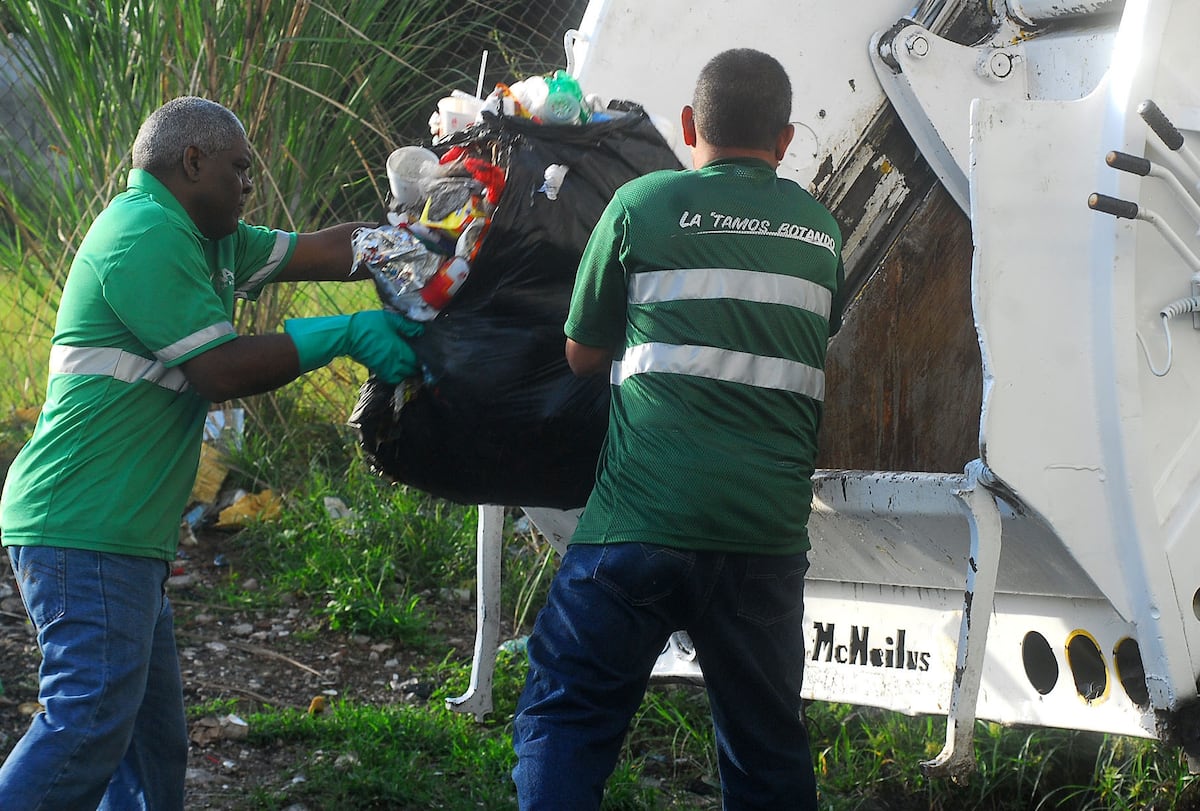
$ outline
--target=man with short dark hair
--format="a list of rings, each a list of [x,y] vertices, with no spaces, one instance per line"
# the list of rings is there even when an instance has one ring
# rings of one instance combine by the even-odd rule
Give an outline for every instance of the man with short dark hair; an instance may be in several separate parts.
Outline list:
[[[370,223],[349,223],[301,235],[249,225],[239,219],[250,190],[252,158],[243,125],[231,111],[213,101],[185,96],[164,104],[144,121],[134,144],[128,186],[96,219],[76,252],[62,295],[51,352],[46,400],[32,437],[9,469],[0,506],[0,530],[43,656],[39,700],[43,708],[0,768],[0,808],[16,811],[106,809],[182,810],[188,740],[171,608],[163,589],[176,551],[179,522],[196,475],[205,418],[211,403],[271,390],[342,355],[351,356],[390,383],[414,373],[415,359],[403,336],[421,328],[395,314],[379,311],[287,321],[284,334],[237,336],[232,323],[234,297],[255,298],[268,282],[349,279],[353,263],[352,232]]]
[[[803,586],[809,543],[807,528],[824,388],[824,363],[828,339],[841,323],[841,232],[830,213],[798,185],[775,174],[792,137],[790,81],[778,61],[756,50],[723,51],[704,66],[682,121],[684,141],[692,148],[694,171],[652,173],[618,188],[584,251],[565,328],[567,360],[578,375],[609,372],[612,396],[608,432],[591,494],[528,643],[530,670],[514,723],[515,779],[521,809],[596,809],[657,657],[673,631],[686,630],[695,646],[711,703],[725,811],[816,809],[816,790],[800,695],[804,661]]]

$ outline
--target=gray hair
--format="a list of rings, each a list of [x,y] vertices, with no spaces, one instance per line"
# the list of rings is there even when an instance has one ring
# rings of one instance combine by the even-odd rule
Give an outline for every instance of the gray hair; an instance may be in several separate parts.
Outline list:
[[[132,152],[132,165],[157,175],[172,172],[178,166],[186,147],[195,146],[207,155],[235,147],[245,136],[245,128],[235,114],[216,102],[193,96],[184,96],[169,101],[153,112],[141,126],[134,142]]]

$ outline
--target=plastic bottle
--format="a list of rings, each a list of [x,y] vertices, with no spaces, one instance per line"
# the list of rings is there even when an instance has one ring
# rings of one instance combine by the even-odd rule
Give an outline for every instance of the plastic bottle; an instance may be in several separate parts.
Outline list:
[[[547,95],[542,116],[547,123],[562,124],[575,124],[586,120],[587,112],[583,104],[583,94],[577,81],[563,70],[558,70],[547,82]]]

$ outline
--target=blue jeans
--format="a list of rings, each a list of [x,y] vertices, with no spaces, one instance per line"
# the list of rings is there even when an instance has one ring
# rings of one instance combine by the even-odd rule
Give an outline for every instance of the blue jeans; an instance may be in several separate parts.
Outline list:
[[[17,811],[102,809],[106,811],[174,811],[182,809],[188,740],[171,608],[163,590],[170,566],[162,560],[60,548],[11,546],[8,551],[25,606],[35,626],[42,655],[39,699],[45,710],[34,715],[30,727],[0,767],[0,809]]]
[[[519,761],[513,773],[521,810],[583,811],[598,808],[631,719],[641,703],[655,661],[673,631],[687,630],[695,646],[707,689],[715,731],[725,811],[816,809],[817,798],[808,735],[802,719],[800,691],[804,666],[803,579],[808,567],[807,555],[757,556],[690,552],[639,543],[600,545],[572,544],[567,550],[528,643],[529,672],[514,722],[514,747]]]

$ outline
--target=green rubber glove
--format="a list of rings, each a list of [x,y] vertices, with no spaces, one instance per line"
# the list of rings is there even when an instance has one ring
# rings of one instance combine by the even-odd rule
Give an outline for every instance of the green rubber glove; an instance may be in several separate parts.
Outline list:
[[[348,356],[366,367],[385,383],[394,384],[415,374],[419,367],[415,354],[405,339],[422,334],[423,325],[390,311],[377,310],[341,315],[285,320],[284,329],[296,345],[302,373],[325,366],[336,357]]]

